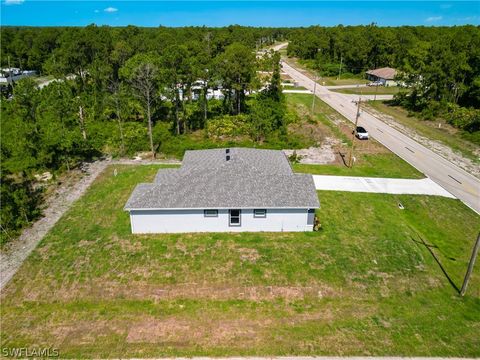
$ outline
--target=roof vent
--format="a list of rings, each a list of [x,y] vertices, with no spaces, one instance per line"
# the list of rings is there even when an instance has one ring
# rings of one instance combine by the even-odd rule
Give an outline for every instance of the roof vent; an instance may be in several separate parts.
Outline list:
[[[226,157],[226,161],[229,161],[230,160],[230,156],[228,154]]]
[[[229,154],[230,153],[230,149],[228,148],[226,149],[225,150],[226,154]]]

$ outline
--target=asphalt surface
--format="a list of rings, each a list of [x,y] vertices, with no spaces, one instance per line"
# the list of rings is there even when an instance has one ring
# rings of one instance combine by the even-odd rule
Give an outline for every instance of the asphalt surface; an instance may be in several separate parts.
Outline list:
[[[414,140],[380,120],[367,112],[362,112],[359,121],[359,126],[365,127],[370,135],[394,153],[406,161],[463,202],[475,211],[480,214],[480,180]],[[352,101],[352,97],[344,94],[333,92],[317,83],[314,94],[351,121],[355,122],[356,112],[356,104]],[[315,82],[285,62],[282,62],[283,71],[295,80],[301,86],[313,91]],[[276,50],[283,46],[279,45]]]

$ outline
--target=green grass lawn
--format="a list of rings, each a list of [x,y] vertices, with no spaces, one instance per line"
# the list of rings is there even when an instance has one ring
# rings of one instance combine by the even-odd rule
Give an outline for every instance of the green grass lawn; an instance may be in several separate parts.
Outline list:
[[[323,82],[325,82],[325,86],[351,85],[364,84],[365,84],[369,82],[369,81],[361,77],[357,77],[343,78],[337,79],[337,77],[322,77],[319,79],[319,83],[323,85]]]
[[[467,296],[460,298],[420,239],[429,244],[455,285],[460,287],[474,239],[480,227],[480,218],[459,201],[439,197],[319,192],[322,207],[318,212],[322,225],[322,231],[307,233],[180,234],[130,235],[129,216],[121,209],[137,182],[151,181],[159,166],[135,166],[116,166],[119,175],[113,177],[113,167],[108,168],[62,218],[34,251],[2,293],[2,349],[14,347],[57,347],[61,357],[97,358],[213,355],[377,355],[480,356],[478,337],[480,326],[480,278],[477,265]],[[397,202],[404,204],[405,210],[398,210]]]
[[[372,107],[376,110],[391,116],[397,120],[401,124],[415,130],[421,135],[433,140],[436,140],[450,147],[454,150],[458,151],[465,156],[479,163],[479,159],[475,152],[478,154],[479,150],[479,145],[472,142],[464,138],[462,132],[446,124],[444,120],[430,121],[421,120],[413,116],[408,116],[408,112],[403,108],[396,106],[392,106],[383,101],[369,101],[367,105]]]
[[[293,168],[297,172],[324,175],[357,176],[376,177],[399,178],[406,178],[419,179],[426,176],[392,153],[384,154],[363,154],[354,165],[352,168],[340,164],[330,165],[292,164]]]
[[[290,85],[292,86],[288,85],[289,86],[285,85],[284,87],[283,85],[283,90],[306,90],[306,88],[302,86],[298,86]]]
[[[374,87],[363,87],[359,88],[351,87],[353,88],[336,89],[332,89],[332,92],[333,91],[346,94],[354,94],[373,95],[376,93],[379,95],[383,95],[394,94],[398,93],[402,88],[394,86],[387,87],[383,86],[379,86],[378,88]]]

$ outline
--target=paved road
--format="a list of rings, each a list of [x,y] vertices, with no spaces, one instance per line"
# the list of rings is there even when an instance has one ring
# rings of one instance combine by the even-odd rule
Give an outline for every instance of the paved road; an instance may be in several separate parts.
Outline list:
[[[359,125],[363,126],[368,130],[370,135],[400,157],[409,163],[459,199],[475,211],[480,214],[480,180],[407,136],[391,127],[369,113],[362,112],[359,121]],[[356,106],[349,97],[344,94],[333,92],[317,83],[316,88],[316,95],[352,122],[355,120]],[[313,91],[315,82],[304,74],[283,61],[283,70],[301,86]],[[276,50],[283,46],[279,45]]]
[[[284,93],[295,93],[308,94],[312,94],[313,92],[314,91],[306,90],[293,90],[285,89],[281,91]]]
[[[354,89],[358,87],[367,87],[367,85],[366,84],[362,84],[354,85],[350,84],[348,85],[342,85],[324,86],[328,89]]]
[[[365,95],[361,95],[361,99],[364,101],[365,100],[375,100],[373,99],[380,100],[389,100],[393,99],[394,95],[390,94],[384,94],[376,95],[369,94]],[[350,99],[356,101],[358,100],[360,95],[356,94],[341,94],[345,97]]]
[[[359,192],[397,194],[431,195],[453,198],[455,197],[429,178],[419,179],[403,179],[381,178],[359,177],[320,175],[313,175],[315,186],[317,190],[331,190],[336,191]]]

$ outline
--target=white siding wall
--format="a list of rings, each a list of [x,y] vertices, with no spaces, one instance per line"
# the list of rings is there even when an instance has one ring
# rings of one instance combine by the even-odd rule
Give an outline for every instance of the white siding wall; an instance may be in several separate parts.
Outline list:
[[[254,232],[265,231],[269,232],[294,231],[313,231],[313,224],[307,225],[308,213],[308,209],[267,209],[267,214],[266,218],[254,218],[253,209],[242,209],[241,218],[241,226],[229,226],[229,211],[220,209],[218,212],[218,217],[204,217],[204,210],[134,210],[130,211],[130,216],[132,231],[134,233],[171,233],[194,232]]]

